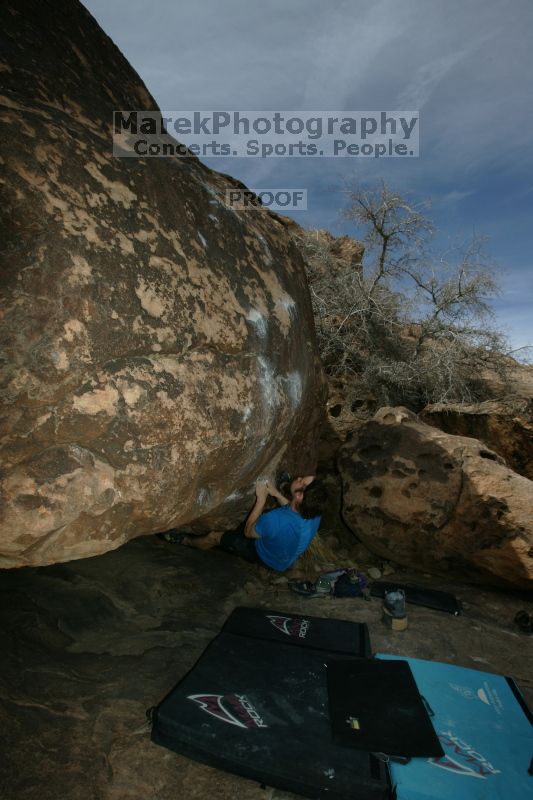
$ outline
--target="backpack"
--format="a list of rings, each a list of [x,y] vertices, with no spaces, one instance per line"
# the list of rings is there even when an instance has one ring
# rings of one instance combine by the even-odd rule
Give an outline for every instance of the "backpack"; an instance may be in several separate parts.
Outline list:
[[[329,593],[335,597],[356,597],[368,594],[368,582],[364,574],[352,568],[353,569],[339,569],[331,572],[325,573],[319,577],[316,583],[316,588],[318,593],[326,593],[329,588]]]

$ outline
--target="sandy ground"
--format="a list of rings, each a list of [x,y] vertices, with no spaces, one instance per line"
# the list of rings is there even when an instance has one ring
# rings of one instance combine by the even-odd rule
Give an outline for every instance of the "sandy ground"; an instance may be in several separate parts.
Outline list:
[[[290,798],[286,793],[199,765],[151,743],[145,711],[159,702],[194,663],[235,606],[248,605],[368,623],[374,652],[384,652],[443,661],[515,677],[519,682],[531,707],[533,698],[533,636],[519,632],[513,622],[516,612],[523,608],[533,611],[533,603],[522,597],[401,571],[388,578],[451,591],[464,602],[464,614],[457,616],[409,605],[409,629],[395,634],[382,624],[380,600],[322,598],[309,600],[290,593],[285,578],[218,551],[201,552],[165,543],[156,537],[137,540],[104,556],[48,567],[0,572],[0,623],[2,642],[0,661],[0,741],[3,754],[0,765],[0,795],[6,800],[165,800],[214,797],[218,800],[264,800]]]

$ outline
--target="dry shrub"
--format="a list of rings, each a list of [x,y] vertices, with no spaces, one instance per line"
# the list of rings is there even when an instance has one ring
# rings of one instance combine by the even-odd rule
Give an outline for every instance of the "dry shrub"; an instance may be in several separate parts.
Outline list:
[[[383,184],[371,192],[356,188],[349,191],[349,206],[342,214],[362,228],[365,253],[361,264],[347,263],[336,257],[332,242],[308,231],[297,239],[306,264],[311,293],[320,352],[326,372],[352,386],[356,396],[361,390],[375,397],[376,405],[403,404],[418,410],[430,402],[476,401],[489,398],[488,384],[480,378],[488,370],[498,373],[504,384],[511,364],[505,338],[495,325],[489,298],[499,292],[491,267],[483,252],[484,239],[477,237],[437,258],[431,252],[432,226],[420,210]]]

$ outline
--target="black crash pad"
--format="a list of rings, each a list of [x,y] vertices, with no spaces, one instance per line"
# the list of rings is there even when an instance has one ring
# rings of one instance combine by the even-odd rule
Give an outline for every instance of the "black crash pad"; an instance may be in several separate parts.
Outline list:
[[[385,593],[399,589],[405,591],[406,601],[409,603],[457,615],[461,614],[462,610],[461,604],[454,595],[443,591],[413,585],[382,581],[374,581],[370,587],[371,595],[377,597],[383,598]]]
[[[408,663],[402,660],[386,661],[360,659],[327,661],[327,675],[332,733],[335,740],[342,744],[367,751],[383,753],[392,757],[442,757],[444,752],[432,724]]]
[[[363,658],[369,658],[372,654],[367,624],[340,620],[323,618],[265,609],[245,607],[236,607],[224,625],[224,632],[293,645]]]
[[[393,796],[387,766],[368,753],[354,750],[347,755],[346,748],[332,741],[324,652],[290,645],[223,632],[208,647],[194,667],[170,693],[154,712],[152,735],[153,741],[192,759],[257,781],[264,784],[310,797],[334,800],[388,800]]]

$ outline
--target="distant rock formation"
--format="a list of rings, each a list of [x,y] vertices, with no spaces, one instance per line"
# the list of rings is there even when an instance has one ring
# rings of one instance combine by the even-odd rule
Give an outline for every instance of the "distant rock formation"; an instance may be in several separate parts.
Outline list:
[[[447,434],[422,422],[411,411],[401,408],[381,408],[373,419],[357,431],[340,449],[338,462],[343,484],[343,519],[370,550],[398,563],[418,569],[445,571],[489,584],[525,589],[533,589],[533,482],[510,470],[497,454],[475,439]]]
[[[533,481],[533,367],[517,364],[511,372],[508,385],[501,387],[494,385],[493,392],[499,398],[478,403],[430,404],[420,414],[420,418],[448,433],[478,438],[502,457],[510,468]]]
[[[81,4],[73,0],[5,2],[0,13],[1,81],[3,287],[0,318],[2,349],[0,567],[46,564],[103,553],[134,537],[181,525],[231,525],[244,517],[252,497],[251,482],[282,460],[293,470],[308,470],[315,465],[314,440],[326,392],[315,346],[312,312],[302,260],[283,222],[266,211],[234,212],[223,201],[232,180],[209,170],[195,158],[116,159],[112,154],[112,112],[116,109],[157,109],[154,101],[130,65]]]
[[[361,271],[364,252],[364,247],[361,242],[347,235],[339,236],[335,236],[325,229],[310,231],[306,231],[307,236],[313,240],[318,246],[329,253],[330,257],[336,261],[339,266],[352,268],[357,271]],[[304,231],[300,228],[300,232],[294,230],[294,234],[301,236]]]
[[[311,230],[303,228],[291,218],[276,216],[289,231],[302,252],[304,259],[308,258],[315,253],[320,253],[323,264],[329,263],[334,268],[351,268],[359,272],[362,270],[362,263],[364,252],[364,245],[359,241],[347,235],[335,236],[325,229],[319,229]],[[320,259],[313,258],[315,269]]]

